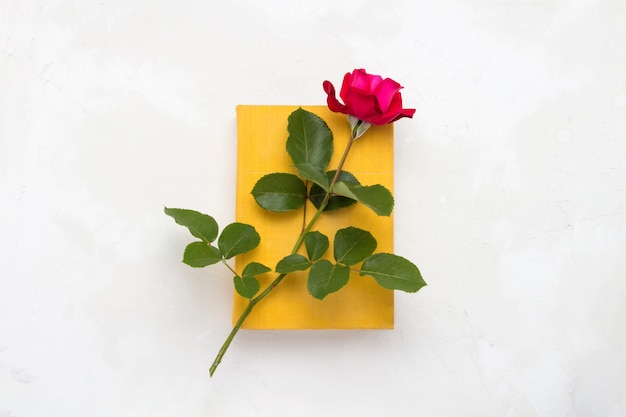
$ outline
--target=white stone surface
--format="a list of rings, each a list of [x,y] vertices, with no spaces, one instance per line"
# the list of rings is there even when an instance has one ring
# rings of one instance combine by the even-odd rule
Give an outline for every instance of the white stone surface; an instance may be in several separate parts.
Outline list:
[[[0,0],[0,417],[201,416],[626,416],[626,2],[551,2],[286,1]],[[188,235],[161,212],[164,205],[192,208],[212,213],[222,225],[234,219],[235,104],[324,104],[321,82],[326,78],[339,84],[344,73],[359,66],[401,81],[406,105],[417,108],[416,118],[396,124],[396,252],[417,262],[430,285],[417,294],[397,294],[395,331],[245,332],[239,335],[213,380],[207,370],[230,326],[231,276],[219,268],[193,270],[179,262]]]

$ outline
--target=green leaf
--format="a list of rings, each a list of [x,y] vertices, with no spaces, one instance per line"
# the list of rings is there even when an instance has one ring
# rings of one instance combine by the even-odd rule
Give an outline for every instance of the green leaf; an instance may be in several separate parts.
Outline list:
[[[260,283],[255,277],[249,276],[240,277],[235,275],[234,280],[234,286],[238,294],[245,298],[250,299],[256,295],[260,289]]]
[[[348,283],[350,275],[350,271],[349,267],[344,265],[334,264],[327,260],[323,259],[312,265],[308,276],[307,287],[310,294],[314,297],[321,300],[329,294],[337,291]]]
[[[250,262],[244,269],[242,273],[243,278],[255,276],[271,271],[271,268],[268,267],[260,263],[256,262]]]
[[[241,223],[232,223],[224,228],[218,239],[218,246],[224,258],[229,259],[235,256],[249,251],[257,247],[260,242],[260,237],[253,226]]]
[[[324,190],[327,190],[329,186],[329,180],[323,170],[315,165],[308,163],[296,164],[296,168],[303,179],[311,181],[316,184]]]
[[[360,202],[372,210],[378,215],[387,216],[391,215],[394,203],[393,197],[390,191],[381,185],[363,186],[354,184],[350,184],[342,181],[335,184],[332,191],[337,194],[351,198]]]
[[[187,227],[193,236],[203,240],[204,242],[209,243],[213,242],[217,238],[218,232],[218,225],[214,218],[208,215],[193,210],[164,207],[164,212],[175,220],[177,224]]]
[[[357,201],[354,199],[343,196],[333,195],[330,198],[325,211],[330,211],[337,210],[354,205]],[[319,208],[325,196],[326,192],[323,188],[315,184],[310,188],[309,198],[316,208]],[[359,184],[359,181],[350,173],[346,171],[341,171],[337,180],[347,183],[354,184]],[[336,172],[337,171],[333,170],[326,173],[329,185]]]
[[[426,285],[418,268],[408,260],[402,257],[393,254],[385,253],[379,253],[368,257],[363,264],[360,271],[360,275],[368,275],[374,278],[380,286],[388,289],[401,290],[407,292],[415,292]]]
[[[252,193],[258,205],[267,210],[277,212],[283,212],[297,209],[303,206],[306,200],[306,187],[304,182],[295,175],[286,173],[272,173],[264,176],[258,180],[253,188]]]
[[[283,274],[289,273],[291,272],[300,271],[308,269],[311,265],[307,258],[302,255],[298,254],[293,254],[287,256],[280,260],[276,266],[276,272]]]
[[[288,129],[289,135],[286,146],[287,151],[296,166],[305,163],[309,163],[323,170],[328,166],[333,150],[333,138],[332,133],[325,121],[318,116],[301,108],[297,108],[288,118]]]
[[[329,239],[323,234],[317,231],[309,232],[304,236],[304,242],[309,260],[311,261],[315,261],[322,257],[325,254],[329,247]]]
[[[372,236],[370,232],[354,227],[349,227],[337,231],[334,242],[334,257],[337,262],[347,265],[353,265],[362,261],[373,253],[377,245],[376,239]]]
[[[216,247],[210,246],[204,242],[200,241],[189,243],[185,249],[183,257],[183,262],[188,265],[194,267],[203,267],[214,264],[222,260],[222,255]]]

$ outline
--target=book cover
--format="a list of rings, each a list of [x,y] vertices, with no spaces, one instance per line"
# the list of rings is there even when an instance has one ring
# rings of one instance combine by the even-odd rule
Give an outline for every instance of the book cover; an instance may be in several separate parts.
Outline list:
[[[288,116],[299,106],[239,105],[237,111],[238,146],[237,161],[236,221],[253,225],[261,236],[261,243],[255,250],[237,257],[234,268],[239,272],[251,261],[259,262],[273,269],[281,258],[289,254],[304,224],[317,210],[308,200],[304,209],[283,213],[269,212],[258,206],[251,193],[256,181],[265,175],[274,172],[297,173],[286,150]],[[394,293],[378,285],[372,278],[352,272],[349,283],[345,287],[321,300],[315,299],[307,292],[307,271],[290,274],[263,300],[255,308],[242,327],[248,329],[393,329],[394,307]],[[393,192],[393,124],[372,127],[353,144],[343,169],[352,173],[365,185],[382,184]],[[331,246],[326,257],[332,257],[332,243],[336,230],[350,226],[360,227],[372,233],[378,243],[376,252],[393,252],[393,215],[389,217],[378,216],[366,207],[358,204],[341,210],[325,212],[313,228],[328,236]],[[324,119],[333,133],[334,151],[328,170],[335,169],[349,137],[349,126],[345,115],[331,112],[326,106],[300,106]],[[245,308],[249,301],[234,293],[233,324]],[[258,276],[263,290],[277,274],[270,273]],[[303,247],[300,253],[305,254]]]

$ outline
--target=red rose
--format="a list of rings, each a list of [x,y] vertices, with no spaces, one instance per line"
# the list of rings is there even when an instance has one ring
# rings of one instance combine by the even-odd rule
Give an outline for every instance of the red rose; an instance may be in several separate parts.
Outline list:
[[[324,80],[323,87],[328,96],[327,101],[329,109],[334,112],[339,112],[353,116],[365,122],[377,125],[389,124],[403,117],[412,117],[416,109],[403,109],[400,90],[402,86],[395,81],[388,78],[384,79],[380,76],[368,74],[362,69],[356,69],[351,73],[345,73],[340,95],[345,104],[340,103],[335,96],[335,89],[332,83]]]

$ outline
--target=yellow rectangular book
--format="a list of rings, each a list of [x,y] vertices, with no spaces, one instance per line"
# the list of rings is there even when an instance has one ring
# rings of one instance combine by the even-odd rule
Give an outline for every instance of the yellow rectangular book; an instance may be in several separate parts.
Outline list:
[[[275,172],[297,173],[286,150],[288,116],[299,106],[239,105],[237,110],[238,147],[237,160],[236,221],[253,225],[261,236],[261,244],[253,251],[236,257],[235,269],[240,273],[249,262],[256,261],[274,269],[278,261],[290,253],[303,226],[316,212],[316,208],[307,200],[305,208],[284,213],[269,212],[258,206],[250,193],[256,182],[264,175]],[[393,329],[394,309],[394,291],[382,288],[370,277],[351,272],[350,281],[345,287],[321,300],[313,298],[307,291],[307,271],[290,273],[269,295],[256,305],[242,327],[248,329]],[[373,126],[361,137],[354,142],[343,169],[351,173],[364,185],[381,184],[393,192],[393,124],[382,126]],[[368,230],[377,240],[377,252],[393,252],[393,216],[378,216],[360,203],[340,210],[325,212],[312,228],[328,236],[331,246],[325,257],[332,260],[332,243],[336,230],[351,226]],[[318,115],[327,123],[334,136],[334,152],[328,170],[335,169],[350,136],[350,128],[345,115],[331,112],[326,106],[302,106],[302,108]],[[235,292],[233,315],[233,325],[249,302]],[[274,272],[258,276],[263,290],[276,276]],[[304,247],[300,253],[305,254]]]

